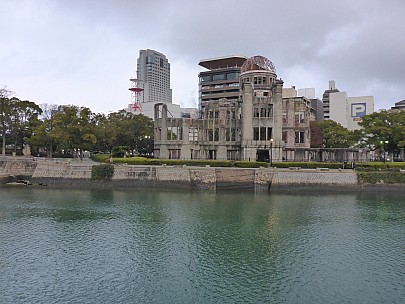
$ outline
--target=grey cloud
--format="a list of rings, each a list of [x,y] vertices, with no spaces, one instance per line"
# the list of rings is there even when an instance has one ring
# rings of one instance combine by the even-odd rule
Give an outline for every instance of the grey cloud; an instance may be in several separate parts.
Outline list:
[[[10,44],[0,52],[0,62],[13,76],[13,85],[18,78],[25,79],[21,70],[41,81],[51,81],[52,76],[67,80],[78,91],[83,90],[82,102],[91,98],[91,91],[82,87],[80,83],[86,82],[86,77],[99,86],[117,92],[116,96],[124,105],[129,99],[123,88],[129,75],[134,75],[139,48],[153,48],[167,55],[170,62],[180,64],[182,72],[187,65],[190,71],[198,71],[197,65],[200,59],[233,54],[250,56],[258,54],[268,57],[276,66],[279,75],[286,83],[316,87],[318,97],[326,87],[329,79],[336,78],[339,89],[347,91],[349,95],[375,95],[376,107],[390,107],[394,102],[404,98],[405,35],[401,32],[405,29],[405,3],[401,0],[352,0],[328,1],[323,0],[295,1],[291,0],[283,1],[256,0],[250,1],[211,0],[203,1],[132,1],[128,0],[102,1],[88,0],[44,1],[4,1],[6,9],[11,11],[0,24],[13,24],[5,35]],[[182,75],[173,75],[175,86],[172,93],[180,103],[189,100],[197,85],[197,76],[180,81]],[[4,69],[0,74],[0,82],[9,85]],[[18,86],[15,90],[24,91],[23,86]],[[106,84],[106,73],[111,83]],[[98,104],[110,102],[99,100]]]

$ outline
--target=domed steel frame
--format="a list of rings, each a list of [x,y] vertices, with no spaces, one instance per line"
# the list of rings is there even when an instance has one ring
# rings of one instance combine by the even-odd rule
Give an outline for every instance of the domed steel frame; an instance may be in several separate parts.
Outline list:
[[[251,71],[259,70],[263,70],[268,71],[275,74],[276,76],[276,69],[274,64],[268,59],[262,56],[257,55],[259,56],[254,56],[245,61],[241,68],[241,74]]]

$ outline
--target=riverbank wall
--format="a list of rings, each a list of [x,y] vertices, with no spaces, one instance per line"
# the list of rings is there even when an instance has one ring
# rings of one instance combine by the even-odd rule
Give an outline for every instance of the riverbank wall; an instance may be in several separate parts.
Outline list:
[[[188,189],[212,191],[239,191],[246,190],[258,192],[311,191],[379,191],[383,190],[396,191],[405,191],[405,185],[391,185],[383,184],[375,185],[358,183],[356,171],[348,169],[330,169],[325,168],[311,169],[289,168],[285,169],[265,168],[225,168],[174,166],[150,166],[114,165],[114,173],[111,179],[107,181],[99,180],[92,180],[92,167],[99,164],[90,162],[71,162],[67,160],[47,160],[31,158],[15,158],[6,160],[0,160],[0,183],[10,182],[15,178],[23,178],[31,182],[33,186],[73,187],[86,188],[92,187],[111,188],[123,187],[140,188],[181,189]]]

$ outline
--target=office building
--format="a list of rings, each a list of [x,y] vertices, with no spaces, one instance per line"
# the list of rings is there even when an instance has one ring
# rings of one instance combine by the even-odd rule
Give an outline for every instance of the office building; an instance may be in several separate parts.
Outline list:
[[[140,50],[138,59],[137,60],[137,79],[144,90],[140,93],[140,97],[139,101],[142,103],[156,103],[161,102],[168,103],[172,103],[172,91],[170,87],[170,64],[165,55],[154,50],[146,49],[148,50]]]
[[[336,81],[333,80],[329,81],[329,85],[328,89],[324,91],[322,99],[323,105],[324,119],[330,119],[330,94],[333,93],[339,92],[339,91],[336,87],[335,82]]]
[[[348,97],[346,92],[341,92],[335,88],[335,81],[329,81],[329,88],[323,93],[324,111],[325,119],[330,119],[335,121],[351,131],[358,129],[360,129],[359,123],[362,116],[370,114],[374,112],[374,100],[373,96]]]
[[[139,51],[139,57],[137,60],[137,65],[136,78],[130,79],[131,83],[131,103],[128,107],[127,111],[148,116],[153,119],[154,117],[154,105],[158,103],[163,103],[167,104],[168,114],[172,117],[180,118],[181,117],[197,117],[197,109],[191,108],[181,108],[180,105],[172,103],[172,90],[170,87],[170,64],[165,55],[154,50],[147,49]]]
[[[210,101],[217,101],[225,97],[230,102],[234,102],[238,100],[239,96],[239,77],[241,68],[243,64],[248,58],[244,56],[226,56],[224,57],[220,57],[209,59],[205,59],[200,61],[198,65],[208,70],[199,73],[199,103],[201,114],[204,110],[204,108]]]

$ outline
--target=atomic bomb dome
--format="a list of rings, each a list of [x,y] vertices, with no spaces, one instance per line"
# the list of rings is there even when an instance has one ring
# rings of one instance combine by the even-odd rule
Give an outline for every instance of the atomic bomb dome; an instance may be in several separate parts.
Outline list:
[[[241,74],[254,71],[268,71],[276,75],[276,69],[274,64],[268,59],[262,56],[257,55],[259,56],[254,56],[250,58],[245,61],[241,68]]]

